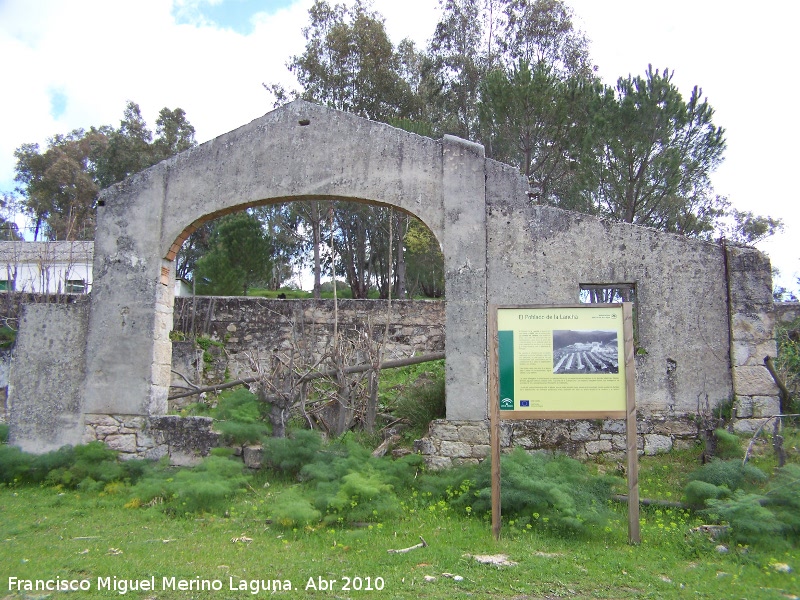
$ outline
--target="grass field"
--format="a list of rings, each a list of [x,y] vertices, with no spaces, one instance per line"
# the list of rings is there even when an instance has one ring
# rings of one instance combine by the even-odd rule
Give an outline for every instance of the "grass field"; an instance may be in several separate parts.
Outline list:
[[[713,542],[687,538],[688,530],[702,521],[685,509],[642,507],[642,545],[627,545],[626,506],[616,504],[618,519],[589,538],[565,538],[506,523],[500,541],[494,541],[487,521],[455,514],[444,501],[433,503],[409,494],[401,518],[365,527],[284,529],[263,518],[271,497],[293,483],[260,475],[252,478],[248,490],[232,500],[225,516],[169,518],[156,506],[149,508],[124,508],[125,499],[114,493],[83,493],[50,487],[26,486],[0,487],[0,598],[77,598],[218,599],[274,596],[292,598],[501,598],[506,599],[567,598],[796,598],[800,592],[800,550],[732,549],[726,554],[715,552]],[[675,500],[680,494],[681,476],[696,465],[694,452],[685,452],[641,459],[642,495]],[[54,580],[56,585],[83,585],[87,590],[72,592],[26,590],[21,580]],[[515,565],[497,567],[479,562],[473,556],[505,554]],[[428,545],[403,553],[388,553],[418,544],[422,537]],[[199,590],[203,585],[220,588]],[[783,564],[795,569],[786,573]]]

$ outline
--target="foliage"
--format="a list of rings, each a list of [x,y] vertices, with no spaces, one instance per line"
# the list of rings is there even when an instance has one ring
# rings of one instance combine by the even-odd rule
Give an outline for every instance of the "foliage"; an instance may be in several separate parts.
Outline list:
[[[789,464],[777,470],[775,476],[770,479],[759,469],[750,465],[743,465],[740,460],[714,460],[692,474],[684,492],[685,501],[714,522],[728,525],[726,536],[734,544],[755,544],[767,547],[776,547],[782,544],[781,537],[793,543],[800,540],[800,465]]]
[[[141,480],[128,491],[129,498],[128,507],[135,508],[145,505],[160,506],[164,511],[173,516],[185,516],[191,514],[211,513],[222,514],[225,510],[230,499],[245,486],[247,480],[243,472],[243,466],[241,462],[228,456],[213,455],[206,458],[196,467],[188,469],[173,470],[163,464]]]
[[[0,327],[0,348],[8,348],[13,347],[16,339],[17,331],[6,325]]]
[[[9,430],[9,425],[5,423],[0,423],[0,445],[7,444],[8,440]]]
[[[88,130],[77,129],[67,134],[58,134],[49,139],[47,147],[43,152],[37,144],[24,144],[15,150],[17,191],[22,195],[22,209],[34,221],[34,240],[41,236],[51,240],[77,240],[94,239],[94,210],[99,191],[174,154],[194,145],[194,129],[189,123],[182,109],[162,109],[157,120],[157,137],[155,141],[142,116],[138,104],[129,100],[117,130],[109,126],[92,127]]]
[[[215,224],[211,237],[211,250],[196,262],[195,277],[197,293],[203,295],[246,295],[249,287],[268,280],[272,269],[271,259],[272,245],[259,219],[245,211],[221,218]]]
[[[400,75],[400,59],[386,33],[382,17],[371,11],[359,0],[351,9],[342,4],[332,6],[324,0],[316,0],[309,11],[310,23],[303,31],[307,44],[303,54],[293,57],[288,66],[303,87],[302,98],[383,122],[392,117],[406,116],[404,109],[410,90]]]
[[[689,475],[688,481],[698,480],[720,487],[725,487],[731,491],[747,487],[751,489],[767,480],[767,476],[761,469],[749,464],[742,464],[742,460],[720,460],[716,459],[706,464]]]
[[[66,446],[58,450],[38,455],[28,454],[13,446],[0,445],[0,483],[12,484],[41,483],[73,489],[79,487],[90,488],[117,481],[133,481],[141,475],[144,467],[142,461],[118,461],[116,452],[107,448],[102,442],[93,442],[73,447]]]
[[[514,521],[517,527],[541,528],[568,535],[590,535],[593,529],[603,526],[610,516],[608,501],[619,480],[615,476],[593,476],[583,464],[566,456],[552,456],[542,453],[530,454],[519,448],[501,458],[501,499],[504,516]],[[484,461],[455,488],[450,480],[445,489],[430,475],[424,483],[429,489],[437,489],[435,495],[451,497],[450,505],[465,512],[486,516],[491,510],[491,475],[489,461]]]
[[[744,451],[742,447],[740,439],[734,434],[722,429],[716,429],[713,434],[716,440],[715,456],[723,460],[738,459],[744,457]]]
[[[410,455],[395,461],[377,459],[371,456],[370,452],[356,443],[347,435],[315,455],[313,460],[301,468],[299,477],[309,485],[315,508],[323,514],[323,523],[377,522],[398,515],[402,507],[397,492],[410,486],[422,459],[417,455]]]
[[[444,361],[438,361],[434,363],[425,363],[426,370],[395,398],[388,407],[394,417],[402,419],[409,424],[411,431],[417,434],[423,434],[432,420],[445,418],[445,392]]]
[[[283,527],[290,528],[299,526],[316,525],[320,520],[323,514],[315,508],[307,496],[297,487],[292,487],[285,490],[272,500],[269,507],[269,514],[273,522]]]
[[[270,437],[264,441],[264,454],[266,462],[273,470],[293,475],[297,475],[304,466],[312,462],[322,447],[322,438],[318,433],[312,430],[299,429],[292,432],[289,436],[280,438]]]
[[[778,324],[775,329],[778,352],[774,362],[777,371],[791,395],[791,399],[788,403],[784,400],[782,404],[782,412],[789,414],[800,414],[800,318],[788,324]]]
[[[786,534],[796,542],[800,541],[800,464],[788,464],[778,470],[767,488],[765,496],[767,502],[766,506],[772,511],[783,525]]]
[[[580,181],[577,165],[588,127],[587,105],[590,97],[587,87],[575,79],[561,80],[544,61],[532,64],[522,61],[511,69],[495,69],[482,81],[479,111],[485,139],[491,145],[493,157],[517,166],[530,182],[537,201],[585,211],[591,211],[579,198],[577,191]]]
[[[714,111],[696,86],[687,102],[672,82],[673,73],[666,69],[662,73],[649,66],[645,76],[620,78],[615,88],[604,88],[598,96],[591,110],[596,142],[592,151],[595,159],[587,163],[597,184],[594,201],[600,212],[615,220],[649,226],[665,231],[697,236],[710,234],[714,230],[715,221],[722,213],[719,199],[711,193],[709,175],[720,164],[726,144],[723,130],[712,123]]]
[[[730,531],[728,536],[735,544],[763,544],[775,547],[783,531],[783,526],[775,514],[761,504],[763,497],[757,494],[746,493],[742,490],[736,490],[731,497],[722,499],[709,499],[706,503],[708,508],[703,512],[717,522],[722,522],[730,525]]]
[[[214,429],[222,434],[222,438],[225,443],[239,445],[258,442],[269,435],[269,426],[265,421],[269,408],[246,388],[242,387],[220,393],[215,406],[211,407],[204,405],[194,405],[186,411],[192,414],[202,414],[215,418]]]
[[[444,277],[444,258],[438,241],[429,228],[420,221],[414,219],[409,226],[403,239],[406,252],[406,279],[408,289],[412,297],[418,288],[428,298],[442,298],[445,292]]]

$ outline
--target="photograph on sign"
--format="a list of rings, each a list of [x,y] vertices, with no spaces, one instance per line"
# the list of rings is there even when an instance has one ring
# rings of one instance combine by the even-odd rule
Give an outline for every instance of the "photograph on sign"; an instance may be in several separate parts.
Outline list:
[[[623,318],[621,305],[583,305],[574,307],[541,307],[497,308],[497,321],[499,407],[502,412],[521,411],[552,413],[569,412],[607,413],[615,414],[624,412],[626,407]]]

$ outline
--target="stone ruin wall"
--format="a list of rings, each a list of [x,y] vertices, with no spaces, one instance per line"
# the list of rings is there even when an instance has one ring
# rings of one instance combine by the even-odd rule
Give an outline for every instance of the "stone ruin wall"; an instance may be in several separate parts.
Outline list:
[[[240,297],[184,297],[175,299],[173,333],[172,338],[187,340],[173,342],[173,368],[198,386],[212,385],[230,379],[253,376],[248,363],[250,357],[267,357],[275,349],[286,351],[294,346],[306,352],[316,361],[323,357],[330,345],[336,320],[333,300],[286,300]],[[338,330],[348,337],[369,335],[377,349],[383,337],[388,316],[389,327],[384,357],[385,361],[444,351],[444,302],[433,300],[338,300]],[[204,350],[191,340],[192,334],[210,339],[215,342]],[[186,385],[181,376],[173,373],[173,392]],[[190,397],[181,403],[195,401]],[[172,402],[171,409],[178,407]]]

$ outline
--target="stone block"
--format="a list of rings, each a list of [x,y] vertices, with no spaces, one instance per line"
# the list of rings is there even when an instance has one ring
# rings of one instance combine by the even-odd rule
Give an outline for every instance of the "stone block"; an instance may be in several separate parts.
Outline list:
[[[753,397],[749,396],[737,396],[734,402],[734,407],[738,418],[751,418],[753,415]]]
[[[458,427],[454,425],[441,421],[435,421],[431,423],[429,430],[429,436],[441,440],[454,441],[458,441],[459,439]]]
[[[126,434],[124,435],[110,435],[105,437],[104,441],[107,446],[113,450],[116,450],[125,453],[136,453],[137,449],[136,435]]]
[[[429,470],[434,471],[447,469],[453,467],[453,462],[449,457],[437,456],[426,456],[424,459],[426,465]]]
[[[738,340],[733,342],[733,357],[735,366],[748,366],[763,365],[765,356],[775,357],[777,353],[777,346],[774,340],[770,339],[765,341],[759,342],[748,340]]]
[[[122,433],[129,433],[131,432],[121,431],[119,426],[97,426],[93,429],[95,429],[96,436],[99,440],[109,435],[117,434]]]
[[[606,419],[603,423],[602,427],[602,431],[609,433],[626,433],[626,424],[625,420],[617,419]]]
[[[573,425],[570,434],[570,439],[574,441],[586,441],[599,439],[600,428],[591,421],[576,421]]]
[[[613,448],[612,442],[609,440],[600,440],[598,441],[588,441],[585,445],[586,453],[590,455],[594,455],[600,453],[610,452]]]
[[[443,440],[440,445],[440,453],[442,456],[454,458],[455,457],[472,457],[472,446],[461,442],[455,442]]]
[[[766,421],[766,419],[737,419],[734,423],[734,432],[737,433],[751,435],[755,433]]]
[[[92,425],[99,426],[108,426],[119,427],[120,423],[117,419],[109,415],[102,415],[90,414],[85,416],[85,422]]]
[[[732,340],[736,342],[740,341],[758,344],[766,342],[772,339],[775,319],[773,313],[761,312],[736,312],[732,318]]]
[[[697,434],[697,425],[692,421],[686,418],[677,418],[654,423],[651,433],[669,436],[692,436]]]
[[[768,396],[755,396],[751,398],[752,414],[753,418],[768,417],[780,414],[780,400],[778,397]]]
[[[425,455],[434,455],[437,453],[437,449],[433,439],[429,437],[425,437],[414,441],[413,446],[414,450],[419,453]]]
[[[742,366],[734,369],[734,391],[736,395],[753,396],[772,396],[778,394],[778,388],[769,372],[764,365],[758,366]]]
[[[466,443],[473,444],[489,444],[490,440],[488,423],[474,426],[463,426],[459,428],[459,440]]]
[[[611,439],[612,449],[618,451],[627,449],[627,439],[626,435],[614,435]]]
[[[263,458],[263,448],[260,446],[244,446],[242,455],[245,466],[251,469],[261,469]]]
[[[647,455],[653,455],[670,451],[673,446],[673,440],[668,436],[653,434],[648,434],[644,436],[644,453]]]
[[[478,458],[482,459],[488,457],[491,453],[491,446],[487,444],[486,445],[476,444],[472,446],[472,455],[474,458]]]

